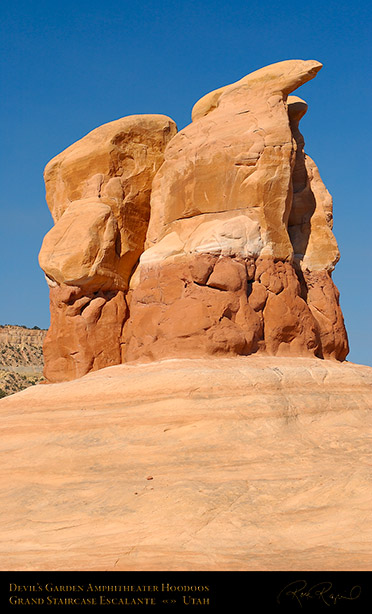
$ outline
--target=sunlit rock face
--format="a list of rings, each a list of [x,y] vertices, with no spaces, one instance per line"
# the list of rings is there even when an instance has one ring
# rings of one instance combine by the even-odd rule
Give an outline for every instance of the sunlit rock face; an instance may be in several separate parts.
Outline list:
[[[168,117],[161,115],[135,115],[116,120],[94,130],[50,161],[45,170],[46,198],[56,224],[45,237],[39,257],[40,264],[46,275],[50,290],[51,325],[44,344],[45,375],[49,381],[72,379],[93,370],[122,362],[122,330],[127,314],[125,296],[132,270],[143,250],[150,213],[150,198],[152,181],[163,160],[164,148],[177,130],[175,123]]]
[[[337,292],[330,275],[339,257],[338,247],[332,232],[332,200],[321,179],[316,165],[304,152],[304,140],[297,125],[308,108],[304,101],[288,94],[315,76],[321,67],[319,62],[295,60],[272,65],[257,71],[233,84],[206,95],[194,106],[192,123],[176,135],[165,149],[165,161],[154,179],[151,200],[151,215],[145,251],[131,284],[130,317],[125,326],[126,356],[128,360],[211,354],[248,354],[259,351],[272,355],[309,355],[344,360],[349,350]]]
[[[206,95],[194,105],[192,123],[178,133],[174,121],[164,116],[132,116],[101,126],[48,163],[45,173],[48,203],[56,223],[44,240],[39,260],[51,287],[51,327],[45,343],[46,377],[51,381],[68,380],[95,369],[120,362],[157,360],[162,358],[263,353],[271,355],[306,356],[344,360],[348,352],[347,337],[331,273],[340,256],[332,230],[332,200],[321,179],[315,163],[306,155],[298,123],[308,108],[305,102],[290,93],[315,76],[322,66],[317,61],[289,60],[265,67],[232,84]]]

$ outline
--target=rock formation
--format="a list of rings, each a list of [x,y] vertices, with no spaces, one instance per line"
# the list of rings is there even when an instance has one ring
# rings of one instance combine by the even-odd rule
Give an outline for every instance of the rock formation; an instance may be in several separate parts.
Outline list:
[[[44,239],[39,258],[40,264],[46,275],[50,290],[51,325],[44,344],[45,376],[50,382],[78,377],[90,371],[122,362],[121,343],[121,332],[127,313],[125,295],[132,270],[143,250],[150,212],[150,196],[153,177],[162,163],[165,146],[176,131],[175,122],[162,115],[128,116],[97,128],[50,161],[45,170],[46,198],[55,222],[54,226]]]
[[[45,345],[46,377],[51,381],[70,379],[92,370],[118,362],[156,360],[161,358],[262,353],[289,356],[311,356],[344,360],[349,349],[337,292],[330,275],[340,255],[332,231],[332,200],[313,161],[305,153],[299,122],[307,108],[305,101],[289,94],[316,75],[322,65],[316,61],[289,60],[257,70],[237,82],[204,96],[193,108],[192,123],[177,134],[173,121],[162,116],[135,116],[102,126],[55,158],[46,168],[47,199],[57,224],[45,238],[39,261],[50,282],[52,322]],[[139,181],[138,164],[144,170]]]
[[[44,239],[39,259],[50,287],[51,325],[45,341],[45,376],[56,385],[37,386],[0,401],[3,432],[0,570],[365,570],[371,568],[371,478],[369,450],[372,368],[343,362],[349,348],[332,273],[340,255],[332,231],[332,200],[313,161],[305,153],[299,122],[308,106],[290,93],[317,74],[319,62],[295,60],[271,65],[205,96],[194,106],[192,123],[177,134],[175,123],[165,116],[132,116],[98,128],[51,161],[45,171],[47,200],[56,224]]]

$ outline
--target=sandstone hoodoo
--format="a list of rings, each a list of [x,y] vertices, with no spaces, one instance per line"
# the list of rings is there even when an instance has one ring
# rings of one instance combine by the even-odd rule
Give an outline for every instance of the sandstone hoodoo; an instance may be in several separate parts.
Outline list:
[[[332,230],[332,198],[325,187],[314,162],[306,155],[298,123],[308,108],[304,101],[289,94],[316,75],[322,65],[315,61],[289,60],[265,67],[232,84],[205,95],[193,108],[192,123],[178,133],[174,121],[164,116],[132,116],[101,126],[52,160],[45,169],[47,199],[56,223],[44,240],[39,260],[51,287],[51,326],[45,344],[45,374],[49,381],[67,380],[111,364],[175,357],[260,354],[345,359],[349,349],[337,290],[330,275],[340,256]]]
[[[163,115],[136,115],[114,121],[97,128],[50,161],[45,170],[46,198],[55,222],[54,226],[44,239],[39,260],[50,288],[51,325],[44,344],[45,376],[50,381],[68,380],[81,376],[90,371],[121,362],[122,327],[127,316],[125,297],[131,272],[143,250],[150,213],[150,196],[153,177],[163,162],[165,146],[177,130],[175,123]]]

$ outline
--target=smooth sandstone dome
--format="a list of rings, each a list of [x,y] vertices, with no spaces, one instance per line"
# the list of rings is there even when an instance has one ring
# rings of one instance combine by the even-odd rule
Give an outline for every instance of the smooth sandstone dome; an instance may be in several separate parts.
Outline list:
[[[0,401],[2,431],[1,517],[2,527],[0,568],[10,570],[370,570],[372,562],[372,529],[370,519],[372,500],[370,457],[372,368],[318,359],[251,356],[246,357],[168,360],[147,365],[116,365],[88,375],[76,381],[33,387]]]

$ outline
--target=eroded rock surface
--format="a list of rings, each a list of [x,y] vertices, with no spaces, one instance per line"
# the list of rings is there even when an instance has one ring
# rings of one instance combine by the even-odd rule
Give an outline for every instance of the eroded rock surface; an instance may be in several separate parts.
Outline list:
[[[177,134],[173,121],[163,116],[133,116],[102,126],[49,162],[45,174],[48,202],[57,224],[45,238],[39,261],[51,285],[52,324],[45,344],[46,372],[49,381],[69,379],[113,362],[144,361],[167,357],[264,353],[269,355],[306,356],[344,360],[348,352],[348,343],[337,291],[330,276],[340,256],[332,230],[332,200],[313,161],[305,153],[299,123],[308,108],[305,102],[290,93],[315,76],[322,66],[318,61],[289,60],[265,67],[228,86],[206,95],[194,105],[192,123]],[[103,308],[103,300],[112,307]],[[103,339],[107,329],[106,346]]]
[[[162,163],[165,146],[177,130],[175,123],[168,117],[161,115],[137,115],[120,119],[97,128],[50,161],[45,170],[46,198],[56,224],[45,237],[39,257],[40,264],[46,275],[50,288],[51,324],[44,347],[45,359],[45,374],[50,382],[78,377],[91,370],[121,362],[121,333],[127,312],[125,296],[132,270],[143,250],[150,212],[150,196],[153,177]]]
[[[338,247],[332,232],[332,200],[321,179],[316,165],[304,152],[304,140],[297,125],[308,107],[305,102],[289,93],[316,75],[322,65],[317,62],[296,60],[278,63],[255,72],[234,84],[207,95],[195,105],[192,124],[179,132],[165,150],[165,161],[154,179],[151,201],[151,214],[145,253],[141,256],[140,265],[131,283],[130,317],[125,327],[126,359],[223,353],[245,355],[258,351],[273,355],[309,355],[344,360],[348,352],[348,344],[337,292],[330,275],[339,257]],[[164,292],[164,284],[174,286],[172,298]],[[145,313],[150,314],[145,326],[141,326]]]
[[[74,379],[95,370],[122,362],[122,329],[127,316],[127,308],[124,291],[111,290],[85,291],[79,287],[62,284],[50,289],[50,300],[51,324],[44,342],[43,350],[45,363],[44,374],[47,380],[51,382]]]

